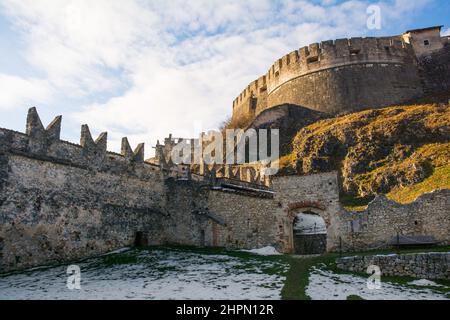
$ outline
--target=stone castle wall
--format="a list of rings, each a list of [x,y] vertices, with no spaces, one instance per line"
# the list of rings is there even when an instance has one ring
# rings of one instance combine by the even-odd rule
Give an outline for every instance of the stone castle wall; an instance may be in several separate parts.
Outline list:
[[[398,255],[394,254],[390,255],[364,256],[348,257],[337,259],[337,267],[346,271],[366,273],[368,266],[375,265],[379,267],[382,276],[406,276],[424,279],[450,279],[450,251],[443,253],[426,253],[416,254]]]
[[[353,213],[343,210],[340,204],[337,172],[332,172],[306,176],[273,177],[271,188],[231,179],[208,176],[198,180],[174,175],[171,170],[148,163],[143,160],[143,144],[132,151],[127,140],[123,139],[121,154],[106,152],[106,132],[94,142],[87,126],[83,126],[80,146],[60,140],[61,117],[57,117],[48,127],[44,128],[34,108],[29,111],[26,134],[0,128],[0,272],[59,262],[65,262],[100,254],[134,244],[137,238],[150,245],[174,244],[200,246],[215,246],[236,249],[273,246],[281,252],[290,253],[295,252],[294,221],[299,213],[310,212],[322,216],[327,227],[327,251],[346,251],[371,249],[386,245],[390,238],[398,233],[405,235],[431,235],[444,244],[450,244],[449,189],[422,196],[414,203],[403,206],[381,197],[372,202],[364,213]]]
[[[233,102],[233,119],[253,119],[263,111],[282,104],[292,104],[333,115],[363,110],[369,108],[377,108],[402,103],[421,97],[426,93],[448,90],[450,78],[448,70],[448,61],[450,54],[448,50],[448,37],[440,37],[438,28],[407,40],[402,36],[375,38],[356,38],[332,40],[313,44],[294,51],[275,62],[266,74],[248,85]],[[431,45],[423,48],[424,39],[428,39]],[[423,50],[416,51],[419,45]],[[435,47],[440,50],[431,51]]]
[[[150,243],[156,244],[162,242],[162,217],[166,215],[163,180],[159,168],[143,163],[143,146],[132,152],[127,142],[123,144],[123,155],[106,152],[106,135],[104,134],[94,143],[87,127],[83,127],[81,145],[60,141],[59,136],[61,118],[57,118],[46,130],[42,125],[35,109],[31,109],[28,116],[27,135],[0,128],[0,269],[9,270],[56,262],[67,261],[107,252],[115,249],[133,244],[136,232],[145,232],[151,235]]]
[[[442,50],[432,53],[420,60],[419,67],[420,72],[423,83],[424,91],[427,93],[446,91],[450,90],[450,43],[447,43]]]
[[[338,186],[336,172],[306,176],[274,177],[272,181],[273,190],[233,189],[227,185],[218,185],[211,187],[201,182],[182,180],[172,180],[167,183],[167,203],[173,224],[169,227],[165,233],[170,243],[195,245],[216,246],[237,249],[243,248],[248,249],[269,246],[273,246],[281,252],[290,253],[294,252],[293,225],[296,215],[306,210],[312,210],[324,218],[328,228],[328,237],[327,242],[329,251],[337,250],[339,237],[337,233],[340,213]]]
[[[294,252],[293,224],[297,215],[305,211],[311,211],[321,216],[324,220],[327,227],[327,251],[335,251],[339,245],[339,235],[340,215],[341,207],[339,203],[339,188],[336,172],[329,172],[312,175],[302,176],[291,176],[279,177],[273,180],[273,188],[276,193],[275,200],[279,205],[281,210],[278,216],[279,235],[279,240],[285,252]]]
[[[450,189],[444,189],[423,195],[410,204],[402,205],[388,199],[383,195],[379,196],[369,204],[368,208],[362,212],[343,212],[340,225],[341,226],[340,235],[342,239],[343,250],[350,251],[385,248],[390,247],[389,242],[398,235],[407,236],[432,236],[442,245],[446,245],[450,244]]]
[[[357,111],[372,106],[378,107],[404,101],[421,96],[423,92],[415,62],[415,56],[411,45],[407,44],[399,37],[390,38],[360,38],[342,39],[312,44],[299,50],[294,51],[280,59],[271,67],[266,75],[251,83],[238,97],[233,103],[233,117],[241,117],[249,113],[253,118],[267,108],[286,103],[295,104],[325,113],[334,114],[350,111]]]

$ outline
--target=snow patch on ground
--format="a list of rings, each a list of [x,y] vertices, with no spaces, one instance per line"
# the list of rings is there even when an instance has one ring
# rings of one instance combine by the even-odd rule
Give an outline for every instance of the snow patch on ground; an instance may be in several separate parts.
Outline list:
[[[261,248],[257,249],[245,250],[240,250],[242,251],[255,254],[264,256],[277,255],[281,255],[274,247],[270,246],[268,246]]]
[[[294,230],[299,234],[309,235],[314,234],[327,234],[326,224],[322,217],[318,215],[301,213],[297,215],[296,222],[294,226]]]
[[[400,285],[384,282],[382,280],[382,285],[380,289],[371,290],[367,288],[367,278],[360,277],[346,274],[337,274],[327,270],[313,268],[309,280],[309,284],[306,289],[306,294],[314,300],[344,300],[351,295],[356,295],[368,300],[448,300],[444,295],[429,289],[415,289]]]
[[[118,249],[104,254],[101,256],[107,256],[116,254],[121,253],[123,253],[131,250],[131,248],[129,247],[125,247],[120,249]]]
[[[419,279],[421,280],[416,280],[408,283],[409,285],[422,286],[442,287],[444,286],[439,284],[438,284],[433,281],[425,279]]]
[[[81,290],[68,290],[67,285],[67,266],[61,266],[38,270],[31,270],[16,274],[0,276],[0,300],[17,299],[36,299],[40,300],[55,299],[74,300],[89,299],[152,299],[156,300],[169,299],[197,299],[201,300],[222,299],[247,299],[251,300],[268,299],[280,299],[282,289],[285,279],[284,275],[290,265],[281,262],[246,259],[225,255],[212,255],[176,250],[159,250],[132,250],[116,256],[110,255],[91,259],[78,263],[81,269]],[[131,257],[130,263],[111,263],[111,259],[125,257]],[[264,270],[274,270],[281,270],[275,274]]]

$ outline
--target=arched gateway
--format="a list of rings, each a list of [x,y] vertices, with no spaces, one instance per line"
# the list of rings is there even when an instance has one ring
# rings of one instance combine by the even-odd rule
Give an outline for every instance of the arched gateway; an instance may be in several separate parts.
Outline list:
[[[310,201],[304,201],[302,202],[293,203],[288,206],[288,214],[291,225],[289,238],[290,248],[292,253],[301,255],[320,254],[325,253],[327,249],[327,223],[323,216],[326,208],[318,202]]]
[[[327,231],[324,219],[318,214],[308,209],[298,214],[294,220],[293,227],[293,231],[294,253],[299,255],[320,254],[326,252],[327,240]]]

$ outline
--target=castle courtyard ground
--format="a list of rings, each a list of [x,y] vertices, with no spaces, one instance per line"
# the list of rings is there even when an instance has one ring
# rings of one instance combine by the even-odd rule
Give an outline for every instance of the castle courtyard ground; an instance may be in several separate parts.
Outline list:
[[[221,249],[196,249],[188,247],[150,247],[141,249],[124,249],[103,256],[72,263],[78,265],[81,270],[81,290],[71,290],[67,288],[67,265],[59,265],[39,268],[7,274],[0,276],[0,299],[157,299],[233,299],[237,297],[250,300],[295,299],[333,299],[344,300],[348,299],[405,300],[450,299],[450,283],[445,281],[434,282],[402,277],[382,277],[382,287],[378,290],[368,290],[367,285],[368,275],[338,271],[334,262],[338,254],[305,257],[284,255],[261,255],[240,251],[228,251]],[[449,247],[433,248],[433,251],[450,251]],[[274,253],[269,250],[263,250],[258,253]]]

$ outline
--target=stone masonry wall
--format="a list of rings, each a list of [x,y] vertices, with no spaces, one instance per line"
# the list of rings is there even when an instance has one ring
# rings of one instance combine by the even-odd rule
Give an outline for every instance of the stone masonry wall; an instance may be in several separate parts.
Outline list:
[[[336,172],[304,176],[273,177],[271,188],[223,178],[192,180],[176,177],[156,166],[143,161],[143,144],[132,150],[127,140],[123,139],[121,154],[106,152],[106,132],[94,141],[87,126],[83,126],[79,145],[59,140],[61,117],[57,118],[45,129],[33,107],[28,113],[26,134],[0,128],[0,272],[89,257],[134,244],[137,232],[151,245],[171,244],[226,247],[235,249],[274,246],[281,252],[290,253],[295,251],[293,223],[297,215],[305,211],[322,216],[327,226],[327,251],[339,251],[366,250],[384,246],[397,233],[404,235],[431,235],[444,244],[450,244],[450,190],[443,190],[422,196],[412,204],[401,205],[380,197],[373,201],[366,211],[358,213],[343,211],[339,202],[338,176]]]
[[[430,31],[421,30],[408,40],[403,36],[372,38],[356,38],[332,40],[312,44],[294,51],[277,60],[271,67],[266,74],[248,85],[233,102],[233,119],[248,118],[253,119],[265,110],[284,104],[296,105],[332,115],[358,111],[370,108],[377,108],[407,102],[421,97],[425,94],[449,90],[449,64],[450,54],[448,37],[441,37],[437,28]],[[424,47],[424,39],[430,42],[429,46]]]
[[[170,219],[166,219],[165,238],[168,243],[208,246],[216,246],[237,249],[243,248],[247,249],[273,246],[281,252],[294,253],[293,223],[297,214],[307,210],[312,210],[323,217],[328,227],[327,247],[330,252],[339,246],[337,233],[340,229],[339,210],[340,210],[337,177],[336,172],[322,174],[307,176],[273,177],[272,181],[273,191],[265,190],[258,192],[231,190],[227,187],[216,186],[212,187],[202,182],[181,180],[166,180],[166,198],[167,210],[170,214]]]
[[[332,251],[337,250],[339,243],[339,233],[341,229],[340,216],[339,189],[336,171],[306,176],[292,176],[278,177],[274,178],[272,183],[275,194],[275,201],[279,207],[279,212],[277,222],[279,229],[279,242],[284,252],[294,252],[293,224],[297,215],[305,211],[311,211],[321,216],[324,220],[327,227],[327,250]]]
[[[280,249],[277,236],[278,229],[274,221],[277,220],[278,207],[276,203],[273,199],[267,199],[238,195],[233,192],[213,191],[209,193],[208,204],[209,210],[225,222],[224,226],[216,223],[211,233],[211,243],[217,246],[248,249],[265,247],[266,246],[273,246]]]
[[[275,223],[277,206],[272,197],[246,191],[231,190],[227,188],[217,187],[212,187],[208,184],[203,182],[171,179],[166,181],[167,193],[167,210],[170,214],[170,218],[165,221],[165,238],[168,243],[201,246],[225,247],[235,249],[243,248],[248,249],[271,245],[277,247],[276,228]]]
[[[279,105],[288,103],[335,115],[346,112],[361,110],[368,107],[375,108],[402,102],[419,97],[423,94],[417,67],[416,57],[411,45],[404,42],[401,36],[378,38],[358,38],[331,40],[312,44],[294,51],[276,61],[265,75],[251,83],[233,102],[233,118],[250,116],[255,117],[266,109]]]
[[[337,267],[343,270],[354,272],[361,272],[365,273],[367,269],[370,265],[375,265],[380,268],[382,276],[408,276],[423,279],[450,279],[450,252],[444,253],[426,253],[416,254],[398,255],[394,254],[390,255],[362,256],[340,258],[336,260]]]
[[[424,89],[426,93],[438,92],[442,92],[450,90],[450,43],[447,43],[442,50],[423,56],[419,61],[419,68],[423,83]]]
[[[103,253],[133,244],[136,232],[148,233],[150,244],[159,244],[163,239],[163,222],[166,215],[163,180],[159,168],[143,163],[143,146],[132,152],[125,138],[123,145],[123,155],[106,152],[106,137],[105,133],[96,141],[92,140],[88,129],[85,125],[82,131],[81,146],[59,140],[61,118],[56,118],[46,130],[42,125],[35,109],[30,109],[27,121],[27,135],[0,128],[0,270],[4,271],[24,268],[43,264],[73,260]]]
[[[423,92],[417,70],[414,65],[385,63],[386,64],[362,63],[316,72],[289,80],[268,95],[268,106],[276,106],[287,102],[332,115],[348,112],[355,112],[371,108],[377,108],[407,101],[422,96]]]
[[[395,202],[388,199],[383,195],[378,197],[370,203],[367,209],[362,212],[348,212],[344,210],[341,219],[341,226],[340,235],[344,251],[364,250],[389,247],[389,241],[398,235],[411,236],[432,236],[443,245],[450,245],[450,189],[445,189],[423,195],[412,203],[404,205]]]

